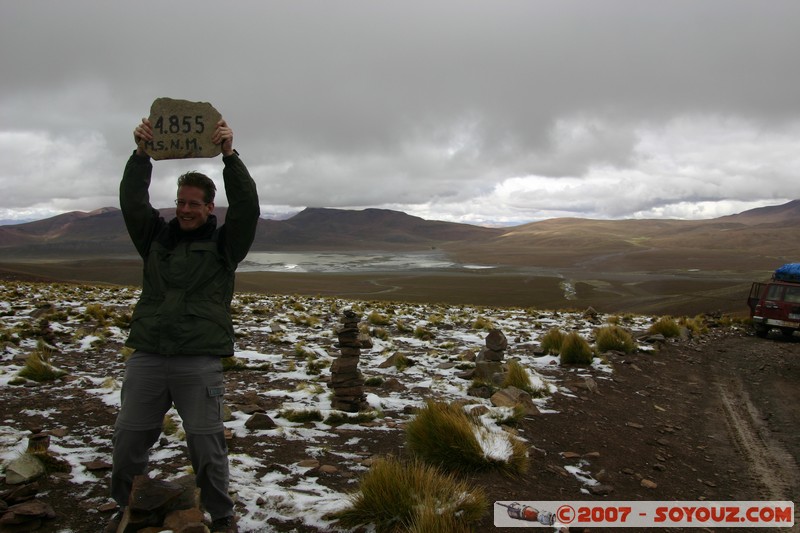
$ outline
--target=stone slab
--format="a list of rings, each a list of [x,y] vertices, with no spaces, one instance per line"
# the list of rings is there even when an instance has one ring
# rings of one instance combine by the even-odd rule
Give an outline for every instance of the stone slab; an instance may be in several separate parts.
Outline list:
[[[144,143],[144,150],[154,160],[196,158],[211,158],[221,154],[221,146],[213,143],[212,139],[217,123],[223,117],[209,102],[196,102],[162,97],[155,99],[151,106],[149,118],[153,132],[154,140]]]

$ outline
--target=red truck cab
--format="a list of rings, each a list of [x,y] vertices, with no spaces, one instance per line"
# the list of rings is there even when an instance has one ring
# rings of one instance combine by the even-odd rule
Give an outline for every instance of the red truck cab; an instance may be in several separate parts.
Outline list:
[[[787,281],[773,278],[770,282],[756,282],[752,284],[748,300],[752,322],[756,334],[761,337],[766,337],[773,328],[779,329],[784,336],[791,337],[795,331],[800,330],[800,282]]]

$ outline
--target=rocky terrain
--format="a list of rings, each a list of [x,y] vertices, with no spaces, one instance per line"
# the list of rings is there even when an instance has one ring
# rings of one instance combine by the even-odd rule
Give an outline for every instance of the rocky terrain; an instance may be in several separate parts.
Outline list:
[[[539,500],[787,500],[800,492],[798,467],[800,404],[800,338],[755,338],[745,326],[717,317],[705,317],[702,327],[670,340],[646,334],[657,316],[599,314],[528,309],[380,302],[244,293],[234,300],[239,365],[225,373],[232,483],[242,531],[336,531],[328,514],[343,507],[374,459],[388,455],[408,459],[404,428],[427,399],[457,402],[486,412],[482,419],[496,431],[510,431],[524,442],[531,462],[527,473],[514,477],[492,471],[468,475],[468,480],[485,491],[489,502]],[[108,488],[111,435],[124,365],[122,344],[137,289],[7,281],[0,284],[0,459],[5,476],[0,493],[6,505],[39,505],[38,532],[99,531],[110,515]],[[513,417],[513,409],[474,394],[469,374],[491,328],[501,330],[509,342],[503,357],[520,361],[541,394],[525,416]],[[346,308],[357,312],[370,339],[361,350],[359,367],[366,381],[363,394],[368,405],[360,419],[332,421],[330,369],[338,354],[336,333]],[[592,339],[594,330],[612,319],[639,339],[635,354],[604,353],[589,367],[565,367],[539,349],[542,336],[554,326]],[[172,411],[161,442],[152,450],[150,478],[176,480],[190,472],[178,416]],[[23,454],[33,434],[45,435],[53,461],[49,473],[28,481],[9,480],[8,466]],[[42,355],[65,375],[39,384],[18,375],[33,352]],[[495,531],[491,507],[475,531]],[[321,420],[302,421],[292,415],[317,411]]]

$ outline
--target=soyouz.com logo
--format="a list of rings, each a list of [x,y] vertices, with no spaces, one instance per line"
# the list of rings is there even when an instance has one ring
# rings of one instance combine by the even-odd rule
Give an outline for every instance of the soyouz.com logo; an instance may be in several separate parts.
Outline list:
[[[499,527],[551,527],[555,526],[618,527],[707,527],[711,526],[738,527],[792,527],[794,523],[794,503],[790,501],[616,501],[606,502],[584,501],[517,501],[513,502],[494,502],[494,526]]]

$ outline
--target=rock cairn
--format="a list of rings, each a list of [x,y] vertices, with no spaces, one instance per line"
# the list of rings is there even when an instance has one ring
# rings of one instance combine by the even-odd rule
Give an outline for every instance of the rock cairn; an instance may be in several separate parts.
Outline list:
[[[359,331],[358,326],[361,316],[350,310],[345,310],[342,317],[343,325],[337,332],[338,343],[336,347],[340,348],[340,355],[331,366],[331,378],[328,386],[333,389],[332,408],[348,412],[357,412],[366,407],[364,392],[364,382],[363,377],[358,368],[360,356],[360,349],[362,344],[359,340]]]
[[[146,475],[134,476],[129,503],[117,531],[120,532],[137,531],[147,528],[154,528],[153,531],[161,531],[165,529],[190,533],[208,532],[203,513],[200,508],[199,493],[193,475],[186,475],[171,481],[152,479]]]
[[[50,435],[37,427],[29,434],[27,451],[19,457],[13,460],[7,465],[5,473],[5,483],[10,489],[0,491],[0,532],[34,531],[45,526],[45,522],[56,518],[56,514],[50,504],[38,497],[40,486],[35,480],[45,475],[45,468],[41,460],[46,457],[50,457],[48,449],[50,441]]]
[[[488,381],[492,380],[494,375],[503,373],[502,364],[506,350],[508,346],[508,342],[506,337],[500,329],[491,329],[485,339],[485,345],[481,350],[476,358],[475,376]]]

